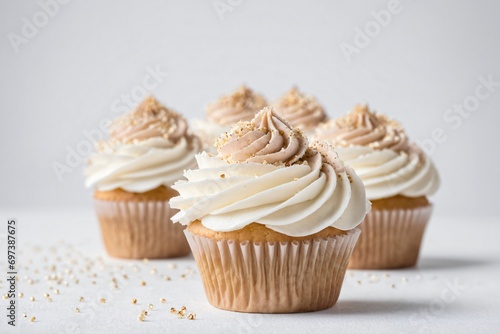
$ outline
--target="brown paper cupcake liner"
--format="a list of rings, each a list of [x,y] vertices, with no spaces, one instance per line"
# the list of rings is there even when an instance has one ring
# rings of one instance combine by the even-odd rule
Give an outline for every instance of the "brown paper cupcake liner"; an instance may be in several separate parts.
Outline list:
[[[208,301],[215,307],[231,311],[263,313],[286,313],[314,311],[328,308],[334,305],[338,299],[350,256],[360,233],[360,229],[354,229],[344,235],[318,239],[287,242],[257,242],[229,240],[219,240],[203,237],[184,230],[200,272]]]
[[[369,212],[362,223],[357,227],[363,230],[349,263],[349,269],[390,269],[408,267],[414,266],[417,262],[422,239],[428,221],[429,221],[432,211],[432,205],[409,209],[394,209],[382,210],[376,209]]]
[[[178,211],[170,208],[168,201],[109,201],[94,199],[94,203],[106,249],[109,254],[114,257],[139,259],[146,258],[166,258],[182,256],[189,254],[189,246],[183,233],[185,227],[179,224],[175,224],[169,219]]]

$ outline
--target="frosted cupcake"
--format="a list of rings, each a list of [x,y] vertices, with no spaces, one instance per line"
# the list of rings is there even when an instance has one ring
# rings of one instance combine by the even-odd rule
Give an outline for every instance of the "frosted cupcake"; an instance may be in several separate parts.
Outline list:
[[[304,94],[295,87],[293,87],[275,102],[273,105],[277,113],[288,121],[292,127],[297,127],[304,131],[308,135],[313,134],[316,127],[321,123],[327,120],[327,116],[324,110],[315,97]]]
[[[170,218],[177,211],[169,207],[168,201],[178,193],[169,186],[182,177],[183,170],[195,166],[195,156],[201,145],[198,138],[188,133],[188,128],[185,119],[175,112],[164,107],[154,97],[148,97],[130,113],[114,120],[109,127],[110,140],[96,144],[98,152],[90,157],[85,171],[86,177],[86,186],[94,189],[94,203],[106,249],[111,256],[123,258],[163,258],[181,256],[189,253],[189,247],[185,239],[182,226],[172,223]]]
[[[191,122],[194,130],[202,139],[203,145],[206,150],[212,150],[215,141],[221,133],[228,131],[232,125],[240,121],[250,121],[255,115],[260,110],[267,106],[267,102],[263,96],[254,92],[242,84],[234,93],[220,97],[218,100],[210,104],[206,108],[206,120],[202,120],[196,119]]]
[[[329,141],[338,152],[341,159],[351,166],[363,181],[367,196],[372,203],[372,210],[360,226],[362,234],[349,264],[349,268],[368,269],[385,269],[415,266],[417,260],[424,231],[431,215],[432,207],[427,197],[435,193],[439,185],[438,174],[430,158],[415,144],[410,141],[401,125],[383,115],[371,112],[366,105],[357,105],[352,112],[343,117],[327,122],[317,129],[316,138]]]
[[[217,157],[204,152],[196,156],[199,169],[185,171],[186,180],[177,181],[173,187],[180,195],[171,199],[170,205],[181,210],[171,219],[187,226],[186,234],[201,275],[208,300],[214,306],[223,309],[242,312],[281,313],[314,311],[331,307],[338,298],[349,259],[359,234],[357,226],[364,218],[369,206],[362,183],[354,171],[340,161],[330,145],[322,143],[308,144],[308,140],[299,129],[294,129],[270,108],[265,108],[250,122],[241,122],[233,126],[230,132],[222,135],[217,142]]]

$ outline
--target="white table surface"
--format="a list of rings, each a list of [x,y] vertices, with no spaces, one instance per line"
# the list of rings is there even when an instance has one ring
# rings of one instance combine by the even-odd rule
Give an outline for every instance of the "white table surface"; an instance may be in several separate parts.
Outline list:
[[[6,324],[6,300],[2,299],[0,333],[136,333],[149,332],[190,333],[194,332],[215,333],[276,333],[289,332],[312,333],[349,333],[353,332],[372,333],[500,333],[500,225],[498,219],[482,220],[433,219],[427,230],[418,267],[404,270],[380,271],[351,270],[347,273],[339,300],[333,308],[313,313],[269,315],[247,314],[224,311],[212,307],[206,300],[198,272],[192,257],[170,260],[128,261],[111,259],[106,255],[99,233],[97,221],[92,210],[38,211],[1,212],[2,223],[0,233],[2,244],[0,251],[1,269],[5,272],[5,228],[7,218],[14,217],[18,219],[20,279],[17,289],[25,295],[18,299],[18,327],[14,328]],[[179,308],[184,305],[188,312],[196,312],[196,320],[179,319],[169,311],[171,307]],[[144,322],[138,321],[137,316],[150,303],[155,306]],[[3,273],[0,285],[3,296],[8,286]],[[45,280],[49,275],[59,275],[59,282]],[[118,289],[113,288],[112,277],[117,278]],[[138,298],[137,306],[131,303],[131,298]],[[98,303],[101,297],[106,298],[106,304]],[[51,303],[44,296],[45,292],[50,294]],[[31,316],[37,317],[35,322],[28,321]],[[159,298],[166,298],[166,303],[161,304]],[[170,275],[171,281],[165,281],[165,275]],[[36,297],[34,302],[29,300],[30,295]],[[145,281],[147,286],[141,286],[140,281]],[[60,294],[55,294],[53,289],[58,289]],[[78,301],[83,295],[85,302]]]

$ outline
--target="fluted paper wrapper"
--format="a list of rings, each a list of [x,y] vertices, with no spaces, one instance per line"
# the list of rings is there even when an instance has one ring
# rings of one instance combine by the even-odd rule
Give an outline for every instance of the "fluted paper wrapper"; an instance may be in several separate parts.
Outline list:
[[[285,242],[241,242],[233,240],[216,240],[196,235],[186,230],[185,233],[200,272],[208,301],[215,307],[231,311],[263,313],[286,313],[314,311],[328,308],[334,305],[338,299],[350,256],[360,233],[360,229],[353,229],[345,235],[312,240]]]
[[[373,210],[367,214],[364,220],[358,227],[362,232],[349,264],[349,269],[391,269],[407,267],[411,267],[415,265],[418,259],[421,243],[427,222],[429,221],[432,211],[432,205],[411,209]]]
[[[170,218],[178,211],[170,208],[168,201],[109,201],[94,199],[95,208],[100,224],[103,239],[107,252],[113,257],[138,259],[147,258],[168,258],[182,256],[189,253],[189,246],[183,233],[184,226],[172,223]]]

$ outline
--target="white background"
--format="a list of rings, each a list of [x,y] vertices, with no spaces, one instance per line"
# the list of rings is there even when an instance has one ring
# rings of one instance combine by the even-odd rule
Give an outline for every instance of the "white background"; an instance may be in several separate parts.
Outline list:
[[[387,9],[389,1],[232,1],[235,5],[220,18],[211,1],[72,1],[60,6],[57,13],[15,52],[8,33],[22,35],[23,17],[32,22],[41,9],[38,1],[2,1],[0,5],[0,146],[1,208],[13,213],[21,207],[91,207],[91,191],[83,187],[82,162],[63,176],[60,183],[52,167],[53,162],[65,163],[68,148],[74,150],[86,140],[82,131],[96,129],[102,119],[116,117],[112,104],[141,85],[149,66],[169,74],[152,92],[165,104],[189,117],[202,117],[204,105],[244,83],[273,100],[294,84],[304,91],[316,95],[332,117],[346,113],[356,102],[366,101],[375,109],[402,121],[413,140],[425,140],[437,128],[442,128],[446,138],[445,143],[438,144],[432,155],[442,176],[442,187],[432,201],[436,204],[435,217],[498,217],[497,203],[500,193],[498,149],[500,86],[455,129],[443,120],[445,111],[474,94],[480,76],[500,81],[499,55],[500,5],[499,1],[400,1],[400,12],[392,15],[390,23],[348,62],[340,47],[343,42],[353,44],[356,27],[362,29],[374,19],[370,12]]]
[[[449,1],[401,0],[398,13],[349,62],[341,50],[342,43],[354,44],[355,31],[373,25],[372,11],[387,10],[389,1],[305,1],[223,0],[236,4],[220,18],[211,1],[93,1],[73,0],[62,6],[39,30],[15,51],[8,36],[22,35],[24,20],[31,22],[42,10],[38,1],[0,1],[0,217],[18,217],[21,262],[19,288],[26,296],[19,300],[19,312],[38,317],[36,323],[19,318],[20,328],[9,328],[3,311],[0,332],[25,333],[82,333],[193,332],[270,333],[298,331],[316,333],[321,331],[386,333],[499,332],[499,232],[497,204],[500,192],[498,147],[500,86],[456,127],[442,118],[450,107],[471,100],[481,77],[500,82],[500,1]],[[313,313],[285,315],[255,315],[221,311],[207,304],[197,270],[184,281],[179,274],[186,268],[196,268],[191,258],[142,262],[113,260],[106,256],[91,203],[91,190],[83,188],[83,162],[78,163],[59,180],[51,165],[55,163],[66,164],[67,152],[89,144],[84,134],[98,129],[102,120],[120,115],[112,106],[123,109],[122,96],[139,91],[150,67],[169,74],[151,92],[167,105],[189,117],[202,117],[205,104],[245,83],[273,100],[293,85],[318,97],[332,117],[340,116],[361,100],[402,122],[413,140],[425,141],[433,131],[442,131],[447,140],[437,145],[431,154],[442,176],[442,186],[433,200],[436,210],[425,237],[418,267],[387,272],[349,270],[338,304],[331,309]],[[176,319],[167,309],[185,304],[199,315],[195,322]],[[130,280],[110,292],[109,280],[116,266],[124,266]],[[57,285],[59,296],[50,292],[53,282],[44,280],[54,264],[70,285]],[[136,321],[137,314],[149,301],[156,305],[146,323]],[[463,288],[450,298],[450,282],[458,282]],[[84,270],[87,260],[94,264],[95,280]],[[71,269],[80,281],[77,285],[63,269]],[[6,280],[0,279],[0,295],[6,292]],[[172,274],[172,281],[166,284],[160,274]],[[106,304],[97,303],[103,295],[110,294]],[[42,296],[49,291],[54,300],[50,303]],[[157,266],[159,274],[153,277],[148,270]],[[5,248],[1,245],[0,265],[5,258]],[[0,245],[6,237],[3,227],[0,231]],[[131,305],[130,298],[139,298],[140,305]],[[167,304],[159,304],[158,297],[167,297]],[[134,264],[142,268],[138,273],[130,269]],[[177,270],[168,269],[172,263],[179,265]],[[138,284],[147,279],[147,288]],[[7,301],[0,299],[2,311]],[[85,303],[78,302],[80,296],[85,296]]]

